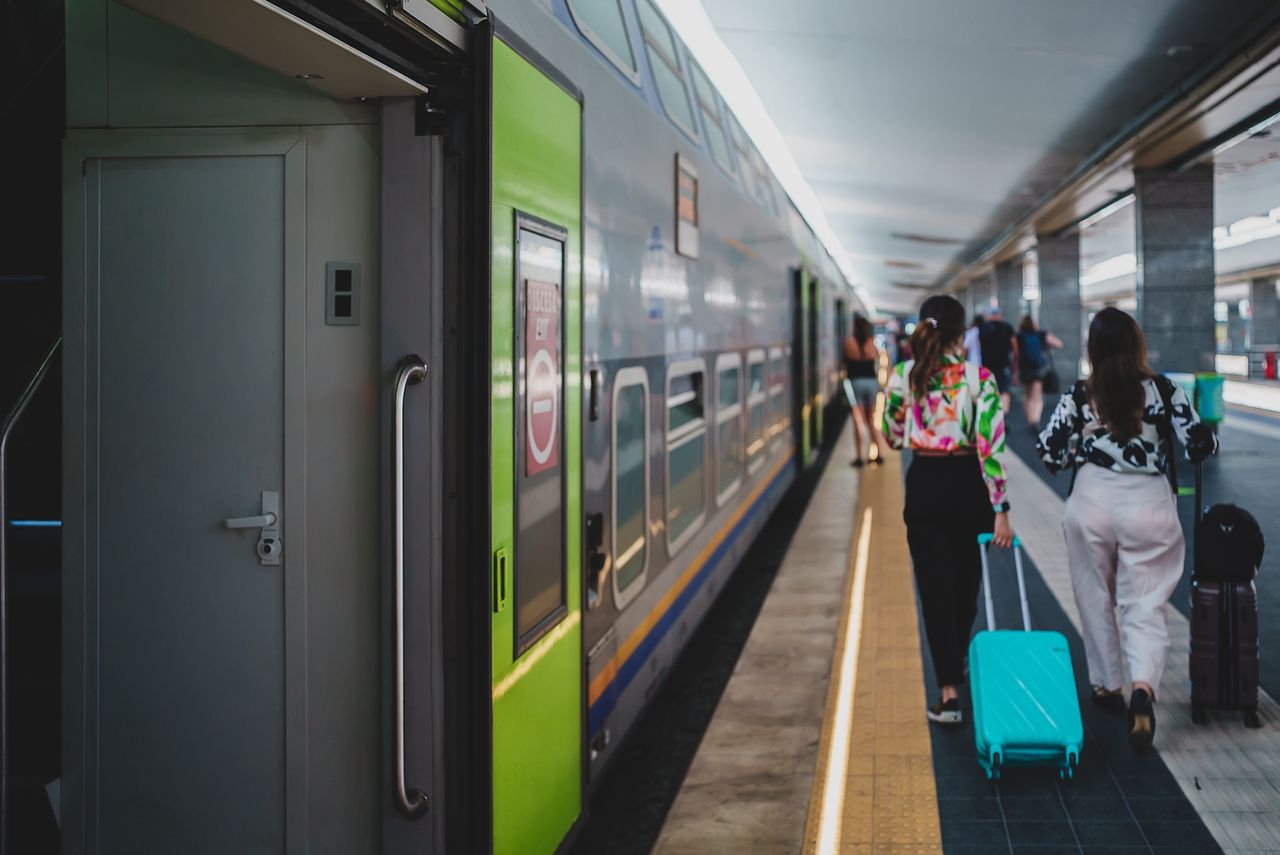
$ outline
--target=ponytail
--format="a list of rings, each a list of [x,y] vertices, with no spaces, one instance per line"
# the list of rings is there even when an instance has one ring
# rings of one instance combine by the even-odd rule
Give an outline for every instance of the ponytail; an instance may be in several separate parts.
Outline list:
[[[920,321],[910,338],[914,363],[909,376],[909,384],[913,397],[919,400],[926,396],[929,379],[937,372],[945,353],[963,339],[965,328],[965,312],[961,303],[948,294],[928,298],[922,305],[919,312]]]
[[[945,343],[939,329],[935,318],[922,319],[910,337],[910,346],[914,361],[909,377],[909,383],[914,398],[920,400],[926,395],[928,382],[937,369],[945,350]]]

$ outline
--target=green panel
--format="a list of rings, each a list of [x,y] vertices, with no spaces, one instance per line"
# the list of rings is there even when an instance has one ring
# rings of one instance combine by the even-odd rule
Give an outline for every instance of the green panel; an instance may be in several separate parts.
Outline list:
[[[800,332],[798,345],[800,366],[799,375],[796,380],[799,386],[802,409],[800,414],[801,452],[800,456],[801,468],[807,468],[811,450],[809,420],[812,416],[809,382],[808,357],[809,352],[808,341],[811,332],[809,328],[809,275],[807,266],[802,266],[799,275]]]
[[[513,447],[514,219],[516,209],[567,228],[564,310],[565,360],[565,444],[561,451],[566,489],[567,616],[516,661],[512,605],[492,617],[493,731],[493,804],[495,853],[529,855],[553,853],[581,811],[582,701],[581,570],[580,566],[582,369],[581,340],[580,105],[503,42],[495,40],[493,55],[493,186],[491,427],[492,445],[492,546],[513,552],[515,451]],[[512,591],[514,567],[508,566],[505,584]]]
[[[463,5],[459,0],[428,0],[431,4],[442,11],[458,23],[466,23],[466,17]]]
[[[813,391],[814,401],[812,413],[815,423],[816,434],[819,446],[822,445],[825,425],[824,410],[824,401],[822,395],[822,371],[820,367],[817,371],[817,385]],[[821,309],[823,304],[822,297],[822,282],[815,277],[815,296],[817,305],[815,310],[818,324],[822,324]],[[809,334],[818,337],[818,343],[815,349],[816,355],[819,361],[822,357],[820,341],[822,336],[818,329],[812,329]]]

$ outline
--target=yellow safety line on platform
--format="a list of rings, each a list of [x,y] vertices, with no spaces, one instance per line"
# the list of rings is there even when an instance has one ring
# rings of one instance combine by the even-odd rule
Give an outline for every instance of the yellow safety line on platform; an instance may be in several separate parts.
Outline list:
[[[901,513],[903,493],[900,457],[894,454],[864,474],[860,491],[850,569],[844,591],[844,609],[828,693],[827,707],[806,823],[804,852],[811,855],[864,852],[918,853],[942,851],[930,737],[925,712],[921,651],[911,567]]]

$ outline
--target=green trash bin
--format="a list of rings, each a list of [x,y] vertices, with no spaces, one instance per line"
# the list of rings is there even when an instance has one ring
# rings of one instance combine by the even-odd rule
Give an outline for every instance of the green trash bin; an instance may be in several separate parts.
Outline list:
[[[1222,422],[1225,416],[1225,402],[1224,398],[1225,380],[1222,375],[1211,372],[1205,372],[1196,374],[1196,408],[1202,420],[1211,424],[1217,424]]]
[[[1166,372],[1166,377],[1183,390],[1189,400],[1194,404],[1196,397],[1196,374],[1187,372]]]

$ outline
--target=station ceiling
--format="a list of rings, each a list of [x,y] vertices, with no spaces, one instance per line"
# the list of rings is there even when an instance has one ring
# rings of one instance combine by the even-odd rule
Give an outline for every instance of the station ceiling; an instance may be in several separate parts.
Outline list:
[[[1265,0],[979,0],[959,4],[953,0],[790,0],[701,0],[709,18],[754,85],[847,252],[852,270],[883,309],[908,309],[1028,209],[1090,153],[1168,91],[1211,60],[1270,3]]]

